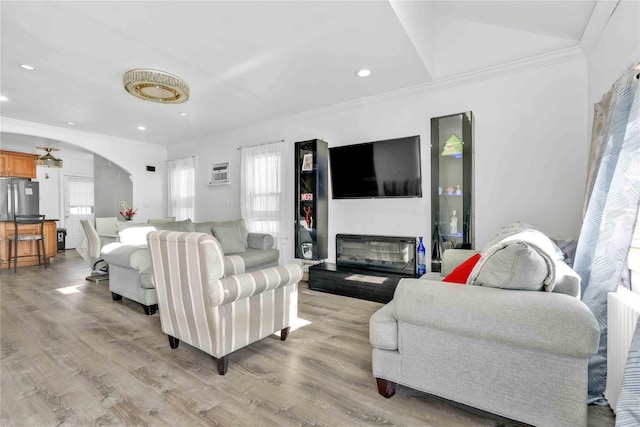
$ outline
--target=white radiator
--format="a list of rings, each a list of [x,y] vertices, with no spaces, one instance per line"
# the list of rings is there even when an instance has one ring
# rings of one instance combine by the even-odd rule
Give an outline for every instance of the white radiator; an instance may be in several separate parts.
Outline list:
[[[608,293],[608,325],[607,348],[607,371],[605,397],[615,412],[622,385],[624,371],[628,353],[637,321],[640,316],[640,295],[633,292],[623,287],[619,287],[616,293]]]

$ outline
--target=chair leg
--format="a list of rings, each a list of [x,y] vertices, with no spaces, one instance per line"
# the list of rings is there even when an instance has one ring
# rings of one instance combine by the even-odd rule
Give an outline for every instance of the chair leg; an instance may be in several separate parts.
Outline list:
[[[122,300],[122,296],[113,292],[111,292],[112,296],[112,300],[115,301],[120,301]]]
[[[36,245],[38,261],[38,266],[42,265],[41,264],[41,247],[40,242],[36,241]],[[42,241],[41,239],[40,241]]]
[[[156,313],[158,306],[157,304],[154,304],[150,305],[143,305],[144,310],[146,315],[152,315]]]
[[[390,398],[395,394],[396,390],[396,383],[380,378],[376,378],[377,385],[379,394],[386,398]]]
[[[46,252],[44,239],[41,239],[41,243],[43,258],[43,262],[46,270],[47,266],[48,268],[47,260],[47,256]]]
[[[287,338],[290,331],[290,327],[286,327],[280,331],[280,337],[281,341],[285,341]]]
[[[220,358],[217,358],[212,356],[213,358],[216,362],[217,368],[219,375],[224,375],[227,373],[228,365],[228,356],[224,356]]]
[[[178,348],[179,344],[179,339],[174,337],[170,335],[168,335],[167,334],[170,345],[171,348],[174,349]]]
[[[18,240],[15,240],[14,243],[15,244],[14,251],[14,273],[17,273],[17,266],[18,248]]]

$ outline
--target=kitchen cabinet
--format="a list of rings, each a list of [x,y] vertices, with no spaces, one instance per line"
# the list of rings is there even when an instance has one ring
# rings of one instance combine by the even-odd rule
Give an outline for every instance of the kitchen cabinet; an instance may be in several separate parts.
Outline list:
[[[1,150],[0,153],[0,176],[5,177],[15,177],[36,179],[36,168],[35,159],[39,156],[32,154],[8,151]]]

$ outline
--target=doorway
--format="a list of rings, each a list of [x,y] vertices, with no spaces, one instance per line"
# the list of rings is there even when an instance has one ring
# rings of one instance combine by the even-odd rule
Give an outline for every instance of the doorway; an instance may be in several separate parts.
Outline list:
[[[66,238],[65,249],[71,249],[80,247],[85,237],[80,221],[84,219],[93,221],[95,209],[94,192],[94,182],[93,177],[87,176],[65,175],[62,182],[63,188],[63,201],[64,219],[63,223],[66,230]]]

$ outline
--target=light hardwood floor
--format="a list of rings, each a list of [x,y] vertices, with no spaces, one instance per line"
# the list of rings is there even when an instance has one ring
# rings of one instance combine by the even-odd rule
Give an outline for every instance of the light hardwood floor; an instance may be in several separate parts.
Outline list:
[[[74,250],[56,256],[48,269],[36,266],[19,268],[17,274],[4,270],[0,276],[1,286],[1,389],[0,424],[6,426],[105,425],[201,426],[346,426],[369,425],[425,426],[513,426],[517,423],[400,386],[393,398],[385,399],[378,394],[371,372],[371,350],[368,340],[368,319],[382,304],[311,291],[301,284],[299,300],[299,317],[310,323],[292,331],[286,342],[270,337],[231,354],[227,376],[218,376],[213,360],[206,354],[183,343],[175,350],[170,349],[167,337],[161,331],[158,315],[146,316],[139,305],[130,301],[113,302],[106,281],[98,284],[84,281],[89,269]],[[613,426],[614,421],[609,408],[589,407],[589,426]]]

